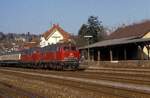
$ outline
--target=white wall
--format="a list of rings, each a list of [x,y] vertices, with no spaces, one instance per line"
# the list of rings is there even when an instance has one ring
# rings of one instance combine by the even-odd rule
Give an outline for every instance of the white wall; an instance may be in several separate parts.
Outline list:
[[[41,39],[40,43],[40,47],[44,47],[48,45],[48,44],[44,37],[41,37],[40,41]]]
[[[59,31],[55,31],[52,35],[49,36],[47,41],[49,45],[50,44],[55,44],[59,42],[59,41],[63,39],[63,37]]]
[[[56,30],[57,31],[53,32],[50,36],[49,34],[47,41],[44,37],[41,37],[40,47],[44,47],[51,44],[55,44],[59,42],[59,41],[64,39],[60,32]]]
[[[149,50],[150,51],[149,49],[148,51],[147,48],[145,47],[144,46],[143,51],[146,57],[143,58],[147,58],[147,56],[149,56],[150,58],[150,52],[148,55],[148,52]],[[147,34],[142,37],[144,38],[150,38],[150,32],[147,33]]]

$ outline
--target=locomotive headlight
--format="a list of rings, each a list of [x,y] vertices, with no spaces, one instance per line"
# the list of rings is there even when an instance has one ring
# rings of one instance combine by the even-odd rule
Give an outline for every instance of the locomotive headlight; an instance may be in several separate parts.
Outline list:
[[[69,57],[74,57],[74,55],[75,54],[71,53],[70,52]]]

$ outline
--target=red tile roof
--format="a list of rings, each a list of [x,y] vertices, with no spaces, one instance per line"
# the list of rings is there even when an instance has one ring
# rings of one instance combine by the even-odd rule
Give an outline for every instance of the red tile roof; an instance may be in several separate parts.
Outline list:
[[[26,49],[34,47],[39,47],[39,43],[35,42],[27,42],[23,44],[23,48]]]
[[[64,39],[70,39],[70,34],[62,29],[58,24],[54,24],[52,28],[47,31],[43,34],[43,37],[47,40],[50,34],[51,36],[52,32],[53,34],[55,30],[59,31],[62,35]]]
[[[22,47],[26,49],[34,47],[39,47],[40,39],[35,37],[33,37],[31,41],[32,42],[26,42],[22,44],[24,46]]]
[[[119,28],[108,36],[107,39],[116,39],[130,37],[136,37],[141,38],[142,37],[149,32],[150,32],[150,20],[147,20],[140,23],[137,23],[123,27],[121,27]]]

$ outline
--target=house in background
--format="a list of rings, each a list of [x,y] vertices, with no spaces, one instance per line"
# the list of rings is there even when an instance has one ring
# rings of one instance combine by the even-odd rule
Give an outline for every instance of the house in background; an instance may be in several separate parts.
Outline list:
[[[51,44],[55,44],[59,42],[63,41],[63,42],[71,40],[71,35],[67,32],[62,29],[58,24],[53,24],[53,27],[51,28],[42,35],[40,41],[41,39],[40,43],[40,47],[44,47]]]
[[[26,42],[24,43],[22,48],[25,49],[27,49],[35,47],[40,47],[39,42],[40,44],[40,41],[38,37],[32,37],[32,40],[30,42]]]

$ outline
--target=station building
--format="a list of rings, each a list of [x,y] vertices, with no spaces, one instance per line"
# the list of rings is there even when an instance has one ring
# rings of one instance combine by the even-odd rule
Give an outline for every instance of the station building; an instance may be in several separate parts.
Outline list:
[[[145,62],[148,64],[146,65],[150,65],[150,28],[150,21],[148,20],[140,23],[136,23],[131,25],[125,26],[119,28],[108,36],[106,40],[101,41],[87,46],[81,47],[79,48],[81,52],[81,55],[84,55],[85,58],[91,61],[98,61],[98,63],[102,63],[102,61],[105,62],[105,61],[113,63],[118,63],[123,62],[127,64],[129,62],[135,62],[137,66],[138,65],[144,65],[139,63],[142,62],[140,61]],[[149,63],[147,63],[148,61]]]

